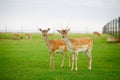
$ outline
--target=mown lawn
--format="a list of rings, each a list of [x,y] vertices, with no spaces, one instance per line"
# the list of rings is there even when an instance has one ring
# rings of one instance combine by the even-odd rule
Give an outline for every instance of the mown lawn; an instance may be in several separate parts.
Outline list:
[[[87,68],[88,62],[87,56],[84,53],[80,54],[82,53],[79,54],[78,63],[78,71],[71,71],[68,65],[67,57],[65,57],[65,62],[64,67],[61,68],[60,66],[61,60],[61,56],[60,54],[56,54],[55,61],[55,69],[49,69],[49,54],[43,38],[41,35],[42,34],[33,34],[33,36],[31,40],[27,39],[20,40],[8,39],[0,39],[0,80],[120,80],[120,43],[107,43],[106,40],[107,35],[102,35],[102,38],[95,36],[94,36],[91,34],[70,34],[69,37],[71,38],[75,38],[84,36],[88,36],[94,39],[94,44],[92,54],[93,58],[92,69],[90,72]],[[48,37],[51,39],[62,39],[60,35],[55,35]],[[0,33],[0,36],[3,37],[12,37],[11,34],[4,34]]]

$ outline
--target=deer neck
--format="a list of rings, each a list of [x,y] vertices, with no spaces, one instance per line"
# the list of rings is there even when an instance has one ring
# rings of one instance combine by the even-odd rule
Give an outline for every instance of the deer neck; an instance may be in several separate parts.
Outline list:
[[[50,52],[51,50],[49,41],[48,36],[44,36],[44,39],[49,50]]]
[[[68,36],[64,37],[64,40],[67,46],[71,53],[75,52],[74,51],[71,43],[68,37],[66,37]]]

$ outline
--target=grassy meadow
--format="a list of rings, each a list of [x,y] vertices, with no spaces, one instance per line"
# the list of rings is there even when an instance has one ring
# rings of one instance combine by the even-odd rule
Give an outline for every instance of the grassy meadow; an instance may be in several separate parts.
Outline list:
[[[71,71],[71,70],[68,66],[68,61],[66,55],[65,56],[65,62],[64,67],[62,67],[61,69],[60,64],[62,60],[61,56],[58,52],[55,57],[55,69],[49,69],[49,53],[42,35],[40,34],[32,34],[32,39],[26,39],[24,36],[23,39],[21,40],[16,40],[12,39],[12,36],[13,37],[11,33],[3,34],[5,33],[0,33],[0,42],[0,80],[120,80],[120,43],[110,43],[106,42],[107,35],[102,35],[102,37],[95,36],[91,34],[69,34],[69,37],[72,38],[85,37],[83,36],[91,37],[94,41],[93,49],[92,54],[93,60],[92,65],[92,69],[90,72],[87,68],[88,64],[88,59],[86,55],[87,54],[81,53],[83,54],[80,53],[78,57],[78,71]],[[61,36],[62,35],[57,34],[56,35],[50,36],[49,35],[49,39],[62,39]],[[23,36],[25,35],[24,34],[20,34]],[[6,38],[10,38],[11,39],[4,39]]]

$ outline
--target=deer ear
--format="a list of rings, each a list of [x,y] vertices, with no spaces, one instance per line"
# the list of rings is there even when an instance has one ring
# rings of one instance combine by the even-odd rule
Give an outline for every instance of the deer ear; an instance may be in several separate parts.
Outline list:
[[[48,28],[48,32],[50,29],[51,28]]]
[[[62,32],[60,30],[56,30],[60,33]]]
[[[43,31],[41,30],[43,29],[39,28],[40,31]]]

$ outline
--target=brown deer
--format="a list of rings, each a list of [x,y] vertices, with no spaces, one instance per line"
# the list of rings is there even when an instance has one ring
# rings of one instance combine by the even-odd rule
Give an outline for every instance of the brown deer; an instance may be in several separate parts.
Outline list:
[[[64,63],[64,54],[65,52],[68,58],[68,63],[70,68],[70,58],[68,52],[67,47],[64,41],[62,40],[50,40],[48,39],[48,35],[47,34],[50,29],[49,27],[47,30],[38,29],[41,31],[47,46],[50,54],[50,68],[54,68],[54,65],[55,53],[60,52],[62,56],[62,60],[61,67],[63,67]]]
[[[32,34],[26,33],[25,35],[27,39],[31,39],[32,36],[30,35]]]
[[[13,35],[14,39],[17,39],[21,36],[19,34],[15,33]]]
[[[87,54],[89,62],[88,67],[89,70],[91,70],[92,66],[91,67],[92,63],[92,53],[91,55],[92,50],[93,40],[91,38],[83,37],[83,38],[69,39],[67,35],[70,30],[71,29],[63,29],[61,30],[57,30],[62,36],[68,48],[72,55],[72,66],[71,70],[73,70],[74,69],[74,65],[75,63],[75,70],[77,71],[78,70],[77,63],[78,53],[81,52],[85,52]]]
[[[94,35],[101,37],[101,34],[98,32],[93,32]]]

